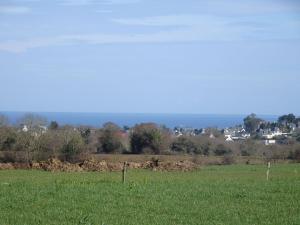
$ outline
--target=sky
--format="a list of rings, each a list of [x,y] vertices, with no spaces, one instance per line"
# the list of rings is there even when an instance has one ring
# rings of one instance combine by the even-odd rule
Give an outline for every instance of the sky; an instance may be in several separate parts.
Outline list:
[[[0,0],[0,111],[71,112],[158,113],[247,114],[251,113],[277,115],[291,112],[300,115],[300,1],[284,0],[145,0]]]

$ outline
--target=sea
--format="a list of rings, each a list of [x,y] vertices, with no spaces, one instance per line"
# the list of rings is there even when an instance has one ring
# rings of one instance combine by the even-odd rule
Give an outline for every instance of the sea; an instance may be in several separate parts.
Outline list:
[[[234,115],[212,114],[188,114],[144,113],[92,113],[70,112],[14,112],[0,111],[0,114],[7,116],[11,124],[16,124],[21,117],[28,113],[32,113],[46,118],[48,122],[55,121],[62,126],[67,124],[76,126],[85,125],[96,127],[100,127],[107,122],[112,122],[120,126],[120,127],[127,126],[131,127],[137,124],[142,123],[152,122],[160,125],[164,125],[169,128],[180,127],[197,129],[202,128],[213,127],[221,129],[238,125],[243,123],[243,119],[248,115]],[[277,120],[278,116],[274,115],[258,115],[258,117],[271,122]]]

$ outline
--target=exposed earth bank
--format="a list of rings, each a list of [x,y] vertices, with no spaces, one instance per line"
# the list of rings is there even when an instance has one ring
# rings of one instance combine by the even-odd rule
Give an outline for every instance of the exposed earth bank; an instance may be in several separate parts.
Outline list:
[[[75,163],[63,162],[57,159],[50,159],[44,162],[34,163],[0,163],[0,169],[33,169],[56,172],[57,171],[71,172],[94,171],[122,171],[124,166],[124,162],[116,162],[98,161],[94,159],[88,159],[81,163]],[[126,167],[130,169],[150,169],[156,171],[191,171],[199,168],[199,165],[187,160],[171,162],[160,162],[157,160],[150,160],[152,161],[138,162],[127,162]]]

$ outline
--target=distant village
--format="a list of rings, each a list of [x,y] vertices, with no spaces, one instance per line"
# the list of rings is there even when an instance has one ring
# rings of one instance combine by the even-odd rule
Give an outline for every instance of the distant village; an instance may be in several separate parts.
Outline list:
[[[254,113],[244,119],[244,124],[226,128],[225,129],[213,128],[198,128],[198,129],[186,127],[175,127],[172,131],[173,136],[177,137],[184,136],[207,136],[212,139],[216,139],[216,136],[220,137],[221,135],[224,137],[224,141],[229,143],[232,142],[240,142],[252,138],[257,140],[261,140],[262,143],[266,145],[273,145],[285,139],[294,137],[300,134],[300,118],[296,118],[296,116],[292,114],[284,115],[278,118],[278,120],[273,122],[266,121],[257,117]],[[46,133],[49,127],[42,125],[36,125],[33,134],[36,136]],[[127,125],[120,131],[120,135],[126,136],[130,133],[130,129]],[[31,129],[31,126],[27,124],[20,124],[21,126],[20,131],[27,132]],[[90,132],[96,132],[96,128],[89,128]],[[55,122],[49,125],[51,126],[56,126]],[[74,127],[73,130],[78,130],[78,128]]]
[[[22,117],[17,125],[10,125],[4,116],[0,117],[0,161],[25,161],[29,162],[33,161],[46,160],[50,157],[55,157],[65,161],[77,161],[86,154],[130,154],[186,154],[208,156],[250,156],[287,159],[300,159],[300,118],[292,114],[280,116],[276,121],[267,121],[260,118],[253,114],[245,117],[242,124],[222,129],[213,127],[199,128],[176,127],[172,128],[153,123],[141,123],[131,127],[127,126],[121,127],[111,122],[104,123],[102,127],[59,125],[55,120],[48,123],[46,119],[37,115],[32,114],[28,114]]]
[[[275,144],[283,139],[291,138],[297,136],[300,132],[300,118],[296,118],[293,114],[284,115],[278,118],[278,121],[270,122],[257,118],[256,114],[252,114],[244,119],[244,124],[226,128],[225,129],[211,128],[207,128],[195,129],[191,128],[175,127],[173,130],[173,134],[178,137],[183,136],[192,136],[205,135],[212,139],[216,138],[216,133],[223,135],[225,142],[232,142],[243,141],[248,139],[253,138],[257,140],[261,140],[265,145],[271,145]]]

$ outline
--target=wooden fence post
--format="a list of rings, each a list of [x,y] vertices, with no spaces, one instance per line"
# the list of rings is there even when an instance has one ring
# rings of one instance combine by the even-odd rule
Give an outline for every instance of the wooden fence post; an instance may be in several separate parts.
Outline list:
[[[122,175],[122,179],[123,185],[126,181],[126,177],[127,167],[127,162],[124,162],[123,166]]]
[[[269,180],[269,176],[271,164],[269,161],[268,163],[267,176],[267,182]]]

